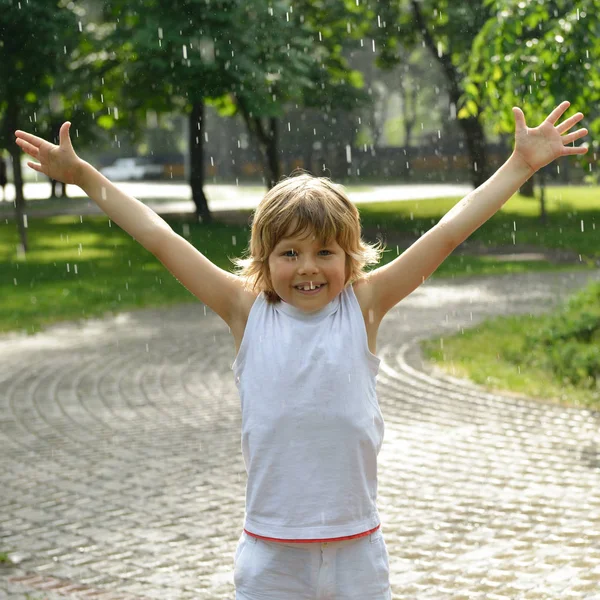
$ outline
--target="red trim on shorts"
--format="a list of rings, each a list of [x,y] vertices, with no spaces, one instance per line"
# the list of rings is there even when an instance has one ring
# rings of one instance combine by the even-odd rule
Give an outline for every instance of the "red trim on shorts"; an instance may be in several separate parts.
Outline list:
[[[253,537],[261,539],[268,541],[278,542],[293,543],[307,543],[332,542],[341,541],[363,537],[369,535],[381,527],[379,525],[371,530],[366,532],[357,534],[350,536],[336,538],[316,539],[284,539],[270,538],[257,535],[250,532],[244,529],[244,532]]]

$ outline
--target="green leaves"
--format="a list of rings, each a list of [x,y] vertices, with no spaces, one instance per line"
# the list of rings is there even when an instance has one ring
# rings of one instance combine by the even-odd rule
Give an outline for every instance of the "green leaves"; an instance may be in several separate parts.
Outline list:
[[[581,110],[589,120],[584,125],[594,132],[600,132],[600,117],[597,112],[597,104],[600,97],[600,72],[592,67],[600,61],[600,21],[597,15],[596,0],[554,0],[550,2],[522,2],[518,0],[498,0],[487,4],[495,10],[476,39],[473,52],[469,59],[468,78],[480,91],[484,109],[483,118],[498,130],[511,131],[514,123],[511,108],[515,105],[522,107],[529,121],[541,121],[561,100],[570,99],[572,107],[566,116]],[[476,99],[469,87],[469,97]],[[584,158],[580,159],[585,164],[588,159]]]
[[[563,309],[549,317],[545,326],[534,334],[527,334],[526,339],[527,354],[537,356],[537,360],[544,360],[556,375],[566,382],[591,389],[598,389],[600,382],[600,284],[595,284],[573,297]]]

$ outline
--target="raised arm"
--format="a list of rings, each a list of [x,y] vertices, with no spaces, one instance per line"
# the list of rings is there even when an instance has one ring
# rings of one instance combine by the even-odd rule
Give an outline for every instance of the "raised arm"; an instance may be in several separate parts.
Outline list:
[[[567,100],[553,110],[540,126],[533,128],[528,128],[521,108],[513,107],[516,127],[514,151],[505,164],[490,178],[451,209],[437,224],[443,227],[456,245],[460,244],[497,212],[535,172],[556,159],[566,155],[586,154],[587,146],[568,146],[573,142],[583,137],[588,133],[587,129],[582,129],[563,135],[584,117],[580,111],[556,127],[558,120],[571,105]]]
[[[371,272],[368,279],[370,283],[370,304],[375,320],[380,320],[389,310],[423,283],[459,245],[498,211],[534,172],[561,156],[587,153],[587,147],[568,145],[586,135],[588,130],[582,129],[563,135],[584,117],[582,113],[577,113],[556,127],[556,123],[569,106],[569,102],[562,102],[537,128],[528,128],[522,110],[516,106],[513,110],[516,124],[514,152],[503,166],[483,184],[470,193],[457,204],[433,227],[400,256],[390,263]]]
[[[145,248],[157,257],[170,272],[194,295],[218,314],[232,328],[243,319],[247,293],[240,279],[235,275],[227,272],[215,265],[188,242],[180,236],[157,214],[141,202],[123,192],[88,163],[79,158],[73,149],[69,135],[70,122],[65,122],[60,129],[60,145],[58,146],[29,133],[16,131],[16,143],[28,154],[40,162],[27,162],[31,168],[56,180],[77,185],[115,222]]]
[[[123,192],[88,163],[77,156],[74,150],[69,136],[70,122],[65,122],[60,129],[60,145],[57,146],[39,137],[20,130],[15,132],[16,142],[23,151],[39,161],[39,163],[27,162],[31,168],[48,176],[55,180],[79,186],[110,218],[150,252],[155,253],[160,239],[159,233],[171,230],[170,226],[157,214],[143,203]]]

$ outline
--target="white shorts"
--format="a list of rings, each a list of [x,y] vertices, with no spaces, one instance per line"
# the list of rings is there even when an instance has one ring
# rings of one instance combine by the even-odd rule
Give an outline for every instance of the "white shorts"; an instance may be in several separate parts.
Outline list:
[[[389,554],[380,528],[368,536],[336,542],[317,543],[291,543],[271,542],[256,538],[243,532],[239,540],[234,559],[234,582],[236,590],[235,600],[391,600],[391,591],[389,577]]]

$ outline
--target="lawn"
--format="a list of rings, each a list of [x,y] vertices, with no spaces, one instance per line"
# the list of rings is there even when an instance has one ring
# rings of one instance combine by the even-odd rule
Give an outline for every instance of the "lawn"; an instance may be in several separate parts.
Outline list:
[[[53,323],[66,320],[85,319],[142,307],[156,307],[197,301],[163,266],[155,257],[104,216],[28,218],[29,251],[24,257],[17,254],[18,236],[14,221],[5,217],[0,224],[0,288],[3,309],[0,314],[0,333],[17,332],[32,334]],[[591,269],[600,258],[600,194],[598,188],[568,187],[547,190],[547,223],[539,221],[539,202],[516,195],[500,211],[469,238],[469,242],[508,247],[521,244],[572,250],[581,255],[581,263],[560,268]],[[454,341],[445,339],[445,353],[435,352],[440,340],[424,345],[424,351],[443,368],[466,375],[477,381],[494,383],[496,388],[515,389],[537,396],[537,389],[520,386],[526,374],[519,373],[514,364],[506,365],[483,355],[482,348],[502,344],[502,335],[511,336],[510,345],[518,344],[513,337],[519,335],[519,320],[512,326],[481,325],[474,336],[457,336]],[[361,219],[365,229],[385,232],[388,239],[414,239],[434,225],[459,199],[442,198],[407,202],[394,202],[360,205]],[[176,217],[166,217],[172,227],[222,269],[232,270],[231,257],[240,256],[247,246],[249,234],[248,213],[242,213],[241,224],[217,222],[210,225],[188,222]],[[489,256],[465,256],[451,255],[432,277],[464,277],[475,274],[490,274],[559,269],[557,265],[533,261],[500,262]],[[380,264],[392,261],[403,249],[391,244]],[[529,380],[538,384],[544,375],[531,369]],[[574,403],[590,405],[589,394]],[[450,343],[457,343],[452,354]]]

